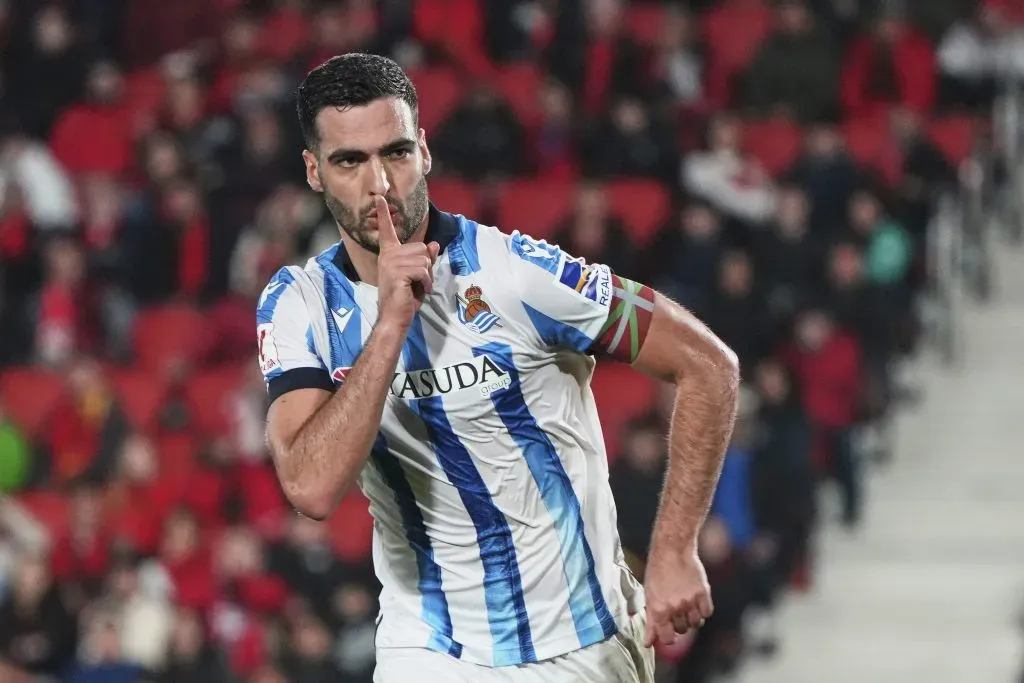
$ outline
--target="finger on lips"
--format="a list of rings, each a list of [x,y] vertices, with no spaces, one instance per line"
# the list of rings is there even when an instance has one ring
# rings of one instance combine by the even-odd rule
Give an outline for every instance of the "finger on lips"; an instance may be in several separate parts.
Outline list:
[[[378,242],[382,248],[393,248],[400,245],[398,237],[390,215],[390,208],[386,200],[380,196],[375,197],[375,203],[378,233]]]

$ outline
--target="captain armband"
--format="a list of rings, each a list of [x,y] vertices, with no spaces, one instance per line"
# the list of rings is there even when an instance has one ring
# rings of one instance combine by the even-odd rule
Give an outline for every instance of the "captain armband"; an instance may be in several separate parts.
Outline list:
[[[645,341],[653,315],[655,297],[654,292],[650,287],[612,274],[613,293],[608,318],[592,348],[596,352],[624,362],[631,363],[635,360]]]

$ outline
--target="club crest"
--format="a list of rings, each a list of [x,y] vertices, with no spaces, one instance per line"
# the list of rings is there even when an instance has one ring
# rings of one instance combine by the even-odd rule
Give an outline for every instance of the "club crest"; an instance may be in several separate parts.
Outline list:
[[[500,317],[492,312],[490,306],[483,298],[483,291],[479,286],[473,285],[465,290],[464,296],[458,296],[458,314],[460,322],[476,333],[482,334],[495,327],[500,327]]]

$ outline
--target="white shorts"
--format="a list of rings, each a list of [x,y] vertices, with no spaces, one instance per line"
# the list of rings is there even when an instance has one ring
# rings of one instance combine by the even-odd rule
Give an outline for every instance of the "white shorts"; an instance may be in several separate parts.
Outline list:
[[[374,683],[576,683],[653,683],[655,662],[654,649],[643,647],[645,612],[641,610],[630,619],[627,627],[608,640],[544,661],[514,666],[492,668],[462,661],[441,653],[419,648],[378,648]]]

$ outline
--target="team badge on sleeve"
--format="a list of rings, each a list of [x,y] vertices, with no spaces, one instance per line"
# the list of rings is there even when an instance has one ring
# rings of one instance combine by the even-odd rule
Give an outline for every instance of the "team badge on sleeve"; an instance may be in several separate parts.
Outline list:
[[[264,323],[258,325],[257,329],[258,337],[258,352],[260,365],[261,369],[264,374],[269,373],[276,368],[280,367],[279,354],[274,336],[274,323]]]
[[[573,259],[565,258],[559,276],[559,282],[585,297],[602,305],[607,305],[611,297],[612,292],[611,281],[611,272],[607,267],[599,264],[586,265],[582,259]]]
[[[500,327],[500,317],[492,312],[490,306],[483,298],[482,289],[475,284],[466,289],[464,296],[458,296],[458,314],[460,322],[473,331],[479,334],[483,334],[494,327]]]

